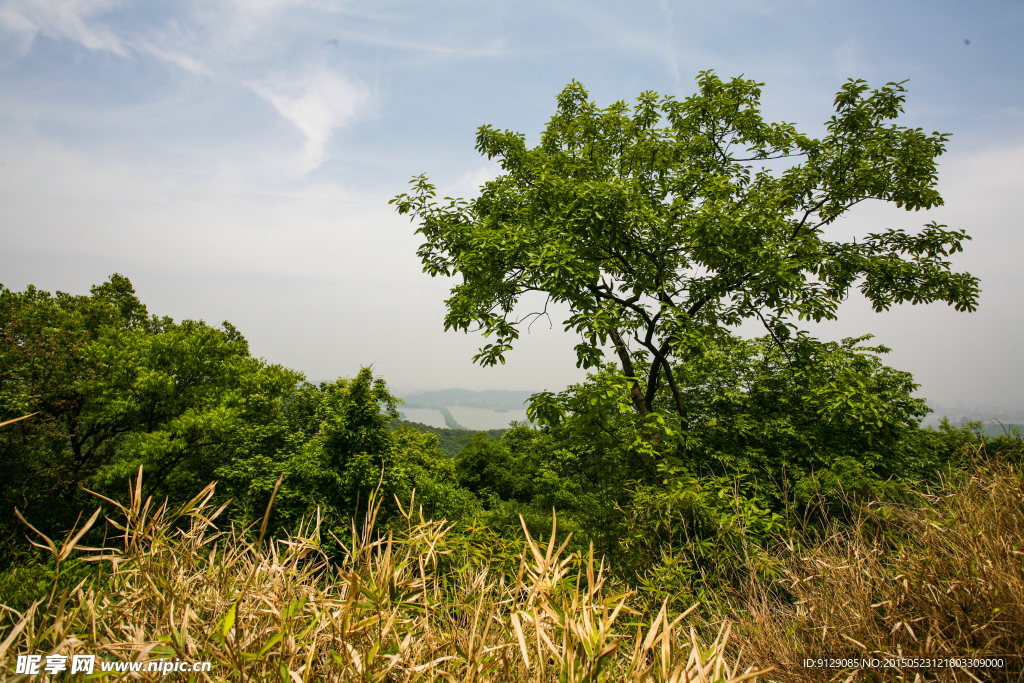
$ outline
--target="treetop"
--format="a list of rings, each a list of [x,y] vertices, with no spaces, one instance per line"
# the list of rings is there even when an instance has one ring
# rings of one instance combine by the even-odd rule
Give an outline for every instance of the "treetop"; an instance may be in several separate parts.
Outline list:
[[[874,198],[912,211],[940,206],[936,162],[949,135],[898,125],[906,95],[903,81],[872,90],[863,80],[848,80],[835,96],[835,110],[821,139],[803,135],[793,123],[765,121],[760,108],[761,83],[740,77],[724,81],[710,70],[698,75],[696,93],[681,99],[644,91],[631,106],[620,100],[603,109],[591,102],[584,86],[573,80],[557,98],[557,109],[534,148],[527,147],[524,134],[484,125],[477,131],[476,150],[499,163],[503,173],[483,185],[478,198],[436,200],[436,189],[425,176],[414,177],[412,190],[392,199],[400,214],[410,214],[425,239],[418,252],[426,273],[462,277],[447,301],[446,329],[479,330],[492,339],[474,359],[484,365],[502,362],[524,322],[546,315],[546,308],[522,314],[515,309],[521,295],[535,290],[571,309],[564,326],[579,333],[578,365],[598,366],[610,338],[627,375],[633,359],[651,358],[655,376],[695,338],[720,334],[749,318],[759,319],[778,340],[788,336],[795,320],[833,320],[839,304],[856,286],[878,311],[896,304],[945,301],[959,310],[974,311],[979,291],[976,277],[954,272],[947,257],[961,250],[967,233],[931,222],[916,234],[884,226],[850,242],[831,237],[829,227],[858,203]]]

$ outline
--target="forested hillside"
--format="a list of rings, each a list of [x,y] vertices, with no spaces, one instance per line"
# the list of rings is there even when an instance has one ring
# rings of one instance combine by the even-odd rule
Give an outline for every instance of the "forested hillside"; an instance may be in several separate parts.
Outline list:
[[[508,429],[497,429],[480,431],[460,429],[439,428],[415,422],[405,421],[399,421],[392,424],[396,428],[407,426],[420,432],[436,436],[439,450],[451,457],[457,457],[471,440],[482,438],[493,441],[499,440]]]

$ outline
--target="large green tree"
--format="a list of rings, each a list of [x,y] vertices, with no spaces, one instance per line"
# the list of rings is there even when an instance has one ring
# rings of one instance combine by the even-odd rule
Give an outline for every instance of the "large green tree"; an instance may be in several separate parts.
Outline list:
[[[691,357],[741,321],[757,318],[780,343],[789,337],[795,321],[833,319],[840,303],[856,286],[878,311],[899,303],[947,302],[960,310],[975,310],[979,282],[969,274],[954,272],[948,259],[969,236],[933,222],[914,235],[899,229],[882,229],[850,242],[831,236],[834,223],[855,205],[869,199],[883,200],[910,211],[939,206],[936,163],[948,136],[894,124],[903,110],[905,88],[897,82],[872,91],[863,81],[850,80],[838,92],[824,138],[816,139],[800,133],[793,124],[765,122],[760,111],[760,83],[739,78],[724,82],[712,72],[703,72],[694,95],[680,100],[645,91],[632,108],[621,101],[603,109],[590,102],[583,86],[573,81],[558,97],[558,107],[535,148],[528,147],[523,134],[481,126],[475,148],[501,165],[502,174],[483,185],[477,198],[436,200],[435,188],[424,175],[413,179],[413,189],[392,199],[400,213],[411,215],[425,241],[418,251],[427,273],[461,278],[447,301],[446,328],[467,331],[476,328],[492,339],[473,359],[485,365],[503,362],[523,324],[547,312],[517,308],[522,296],[537,291],[571,309],[564,326],[579,333],[578,366],[599,366],[606,347],[614,349],[628,383],[631,406],[640,414],[652,413],[660,383],[665,382],[685,425],[687,402],[672,369],[674,359]]]

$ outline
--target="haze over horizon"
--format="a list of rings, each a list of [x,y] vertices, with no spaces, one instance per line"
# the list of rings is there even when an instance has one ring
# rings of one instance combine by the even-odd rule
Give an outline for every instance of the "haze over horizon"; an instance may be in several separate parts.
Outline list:
[[[117,271],[128,277],[152,314],[232,323],[244,333],[254,354],[304,372],[311,379],[353,375],[367,364],[401,391],[453,388],[557,391],[585,377],[575,366],[574,337],[561,331],[562,310],[521,338],[504,367],[480,368],[470,362],[482,338],[443,331],[444,301],[452,282],[422,274],[413,226],[386,202],[425,172],[443,195],[469,196],[498,170],[473,149],[478,125],[521,131],[532,145],[555,108],[555,97],[572,78],[581,81],[601,107],[652,90],[684,98],[701,70],[762,81],[764,116],[817,136],[832,112],[832,98],[847,78],[865,78],[872,87],[909,78],[906,111],[899,124],[952,134],[938,174],[946,206],[917,214],[879,205],[862,205],[836,227],[844,236],[897,226],[915,231],[932,219],[973,236],[952,262],[982,279],[981,306],[971,315],[943,306],[900,306],[878,315],[855,293],[834,322],[815,327],[828,340],[869,333],[892,350],[885,362],[914,374],[923,396],[943,405],[991,405],[1024,412],[1024,373],[1019,340],[1024,337],[1021,207],[1024,183],[1024,5],[1018,2],[726,2],[541,2],[447,3],[217,0],[175,3],[128,0],[2,0],[0,10],[0,284],[19,291],[29,284],[82,295]]]

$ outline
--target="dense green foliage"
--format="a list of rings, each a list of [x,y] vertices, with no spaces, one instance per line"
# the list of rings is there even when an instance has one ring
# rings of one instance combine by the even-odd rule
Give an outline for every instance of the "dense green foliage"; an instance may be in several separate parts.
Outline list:
[[[438,428],[416,422],[404,421],[397,421],[392,423],[395,429],[405,426],[426,434],[433,434],[437,439],[437,448],[451,458],[456,457],[464,448],[469,441],[478,434],[483,434],[489,440],[499,440],[508,429],[476,430]]]
[[[542,430],[510,430],[498,445],[471,442],[458,458],[461,481],[479,495],[495,520],[507,521],[527,509],[537,518],[554,505],[566,526],[578,532],[583,547],[589,541],[654,594],[685,590],[689,597],[719,583],[740,581],[759,551],[785,530],[786,523],[812,521],[859,496],[893,494],[934,477],[969,445],[979,443],[977,433],[947,427],[941,432],[920,429],[920,419],[928,412],[922,400],[911,397],[916,386],[909,374],[884,366],[879,355],[888,349],[863,345],[863,338],[827,344],[804,338],[783,348],[769,338],[746,340],[725,337],[688,363],[674,366],[681,393],[691,408],[686,433],[674,432],[674,402],[667,387],[661,386],[653,404],[662,411],[642,415],[631,409],[628,383],[613,365],[561,393],[539,395],[531,410],[548,426]]]
[[[13,514],[16,507],[41,530],[54,534],[70,528],[80,510],[96,505],[85,489],[117,497],[141,466],[146,472],[144,495],[179,505],[212,480],[220,480],[219,496],[233,499],[236,519],[249,521],[261,518],[278,476],[285,476],[275,504],[274,525],[291,525],[319,507],[330,516],[349,518],[376,489],[387,499],[407,498],[416,487],[422,499],[441,514],[463,515],[475,502],[454,484],[454,465],[435,449],[436,439],[408,428],[392,430],[396,401],[367,368],[355,378],[317,385],[306,384],[299,373],[253,358],[242,335],[228,323],[217,329],[199,321],[174,321],[149,315],[126,278],[116,275],[86,296],[53,295],[30,286],[24,293],[0,289],[0,418],[7,419],[33,413],[33,417],[5,426],[0,434],[0,468],[6,475],[0,483],[0,532],[9,540],[24,530]]]
[[[803,337],[782,347],[769,338],[750,340],[723,338],[672,369],[689,414],[687,430],[679,435],[654,415],[640,416],[629,410],[628,384],[610,365],[586,382],[558,395],[541,394],[532,409],[550,425],[569,418],[586,425],[593,439],[613,434],[622,447],[633,452],[637,470],[660,476],[683,468],[695,474],[752,478],[773,491],[803,490],[796,497],[806,503],[809,490],[818,490],[826,480],[851,492],[898,474],[904,477],[919,475],[937,465],[933,458],[918,454],[916,439],[920,420],[928,411],[923,400],[910,396],[916,387],[910,375],[885,366],[877,354],[887,352],[885,347],[860,347],[863,338],[828,344]],[[654,406],[669,415],[676,409],[666,386],[655,394]],[[682,445],[670,454],[658,446],[657,437],[679,438]]]

